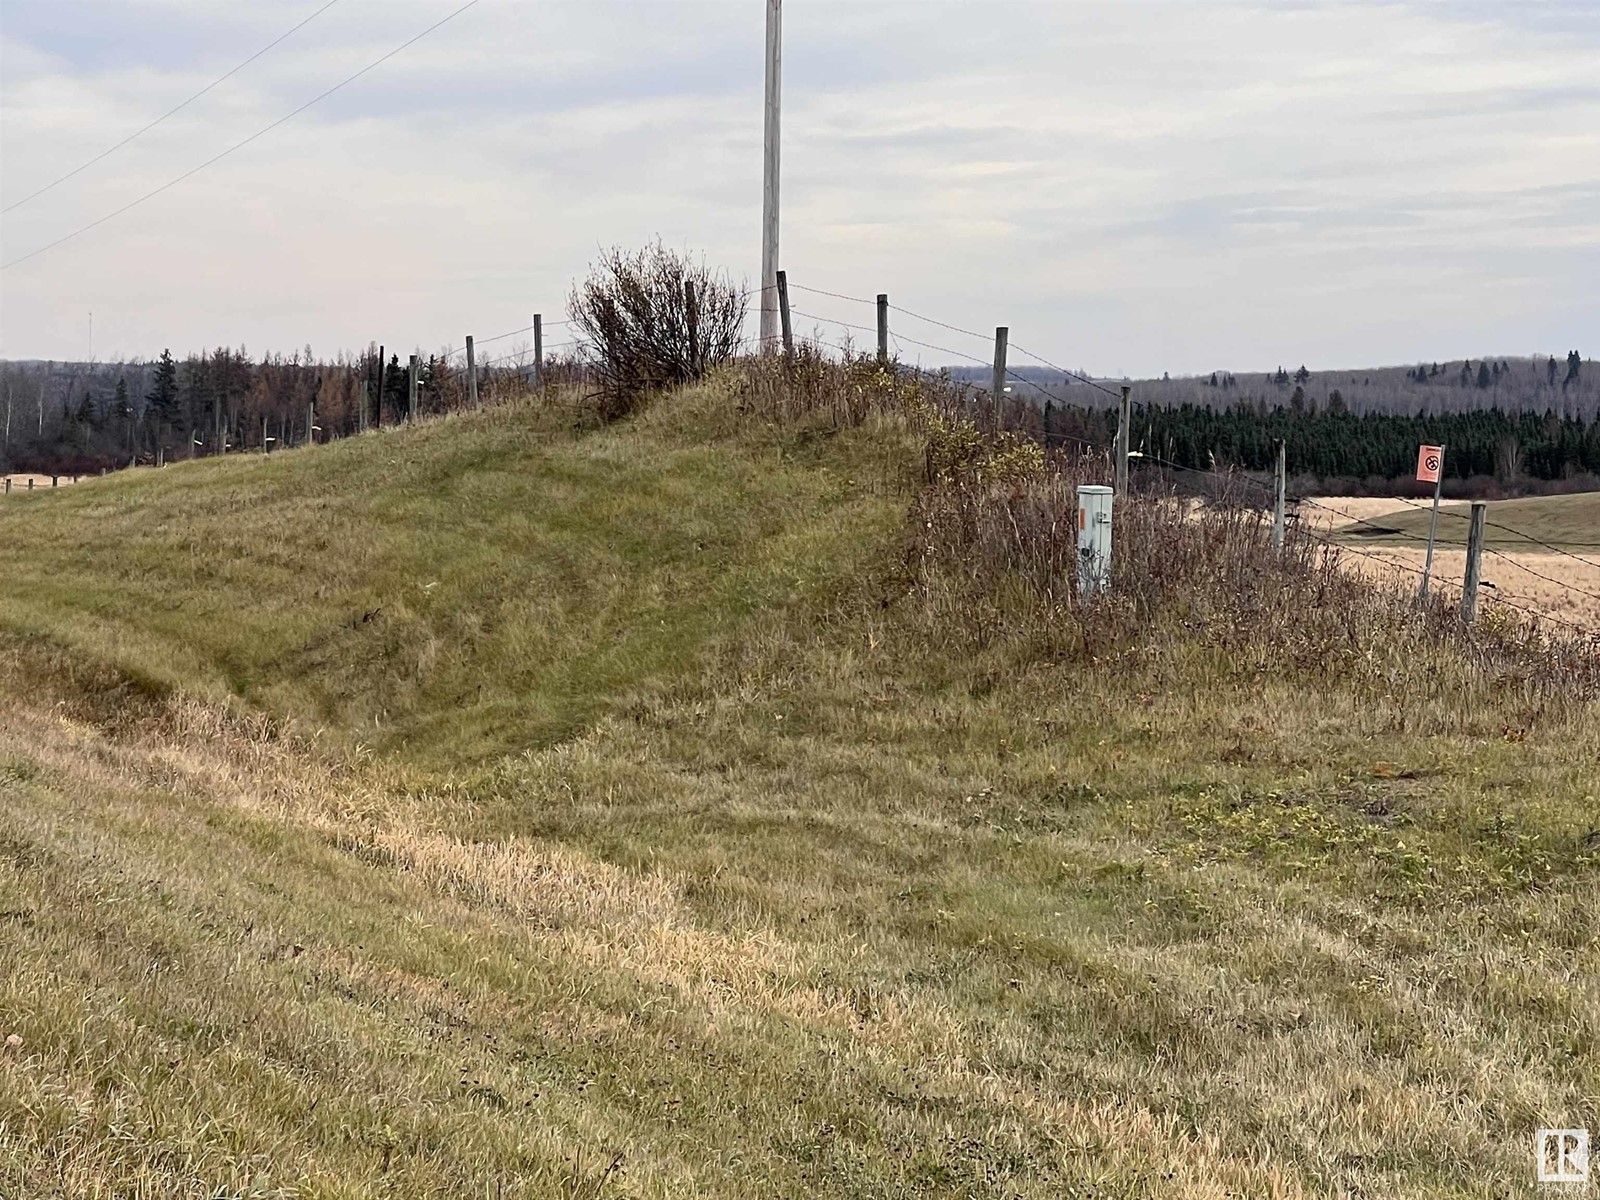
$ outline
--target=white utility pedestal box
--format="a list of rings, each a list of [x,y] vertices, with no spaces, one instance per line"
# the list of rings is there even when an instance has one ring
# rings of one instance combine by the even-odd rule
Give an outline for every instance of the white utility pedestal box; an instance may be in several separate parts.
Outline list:
[[[1078,580],[1080,597],[1090,600],[1109,585],[1111,575],[1113,487],[1100,485],[1080,485],[1077,489],[1078,511]]]

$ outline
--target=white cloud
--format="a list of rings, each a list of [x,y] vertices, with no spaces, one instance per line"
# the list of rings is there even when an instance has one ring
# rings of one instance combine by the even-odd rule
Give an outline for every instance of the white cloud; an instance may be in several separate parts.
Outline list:
[[[794,280],[866,297],[887,289],[899,304],[982,332],[1006,322],[1018,341],[1054,359],[1105,371],[1253,369],[1291,360],[1329,367],[1578,345],[1600,307],[1600,35],[1567,6],[1166,3],[789,3],[785,17],[784,263]],[[440,345],[525,325],[533,309],[554,312],[598,245],[661,237],[749,277],[759,255],[761,7],[758,3],[485,3],[302,117],[136,210],[0,276],[0,353],[53,358],[81,354],[90,308],[102,356],[245,342],[252,348]],[[81,34],[28,0],[10,0],[3,29],[2,194],[8,204],[177,102],[309,12],[312,4],[78,4]],[[104,214],[264,125],[451,10],[453,0],[344,0],[288,42],[128,149],[5,218],[0,234],[6,262]],[[806,309],[870,324],[870,310],[811,296]],[[948,346],[954,334],[896,321],[897,332]]]

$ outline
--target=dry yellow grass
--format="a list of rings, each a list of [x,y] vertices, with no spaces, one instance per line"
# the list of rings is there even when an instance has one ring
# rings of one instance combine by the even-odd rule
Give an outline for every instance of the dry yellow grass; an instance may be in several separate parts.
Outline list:
[[[571,1197],[586,1200],[832,1196],[894,1200],[1532,1196],[1531,1130],[1600,1123],[1596,713],[1495,684],[1444,645],[1424,664],[1353,632],[1347,660],[1234,661],[1193,613],[1167,639],[1064,665],[1003,639],[953,655],[907,589],[902,564],[908,447],[889,430],[710,430],[701,393],[624,427],[578,436],[528,431],[526,413],[496,413],[236,466],[199,464],[10,510],[0,568],[38,588],[0,597],[0,1024],[0,1195],[39,1198]],[[570,672],[526,661],[534,650],[580,664]],[[453,495],[421,490],[445,462]],[[198,631],[172,605],[208,605]]]
[[[24,496],[52,489],[53,481],[52,476],[46,474],[28,473],[0,474],[0,498],[7,496]],[[54,484],[57,490],[62,487],[70,486],[80,481],[71,475],[54,477]],[[10,484],[9,492],[5,488],[6,483]]]
[[[1577,625],[1600,634],[1600,550],[1579,550],[1565,554],[1547,549],[1504,549],[1495,546],[1490,538],[1490,548],[1482,559],[1482,577],[1487,585],[1480,594],[1486,611],[1499,601]],[[1385,518],[1403,518],[1409,528],[1420,521],[1418,503],[1379,498],[1321,497],[1301,508],[1301,520],[1321,533],[1350,528],[1350,522],[1374,521],[1382,524]],[[1372,577],[1417,585],[1426,560],[1426,548],[1351,538],[1346,563],[1353,570]],[[1436,546],[1432,579],[1440,594],[1459,598],[1465,573],[1465,551]],[[1441,515],[1441,537],[1461,538],[1461,521]],[[1489,520],[1509,520],[1499,506],[1491,505]],[[1569,498],[1559,496],[1541,502],[1556,507]]]

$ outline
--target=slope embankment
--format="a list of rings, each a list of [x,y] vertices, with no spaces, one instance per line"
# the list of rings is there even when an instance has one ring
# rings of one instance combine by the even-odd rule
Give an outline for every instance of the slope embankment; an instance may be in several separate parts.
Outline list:
[[[1600,1022],[1592,933],[1600,924],[1595,785],[1600,719],[1538,683],[1473,684],[1477,650],[1442,641],[1424,672],[1359,628],[1242,651],[1196,606],[1121,645],[1052,658],[1041,639],[950,630],[910,568],[924,448],[903,424],[781,426],[734,418],[731,384],[681,393],[623,425],[576,433],[550,412],[507,408],[252,461],[205,462],[99,481],[0,512],[0,1195],[32,1196],[1021,1197],[1527,1195],[1533,1129],[1589,1123]]]

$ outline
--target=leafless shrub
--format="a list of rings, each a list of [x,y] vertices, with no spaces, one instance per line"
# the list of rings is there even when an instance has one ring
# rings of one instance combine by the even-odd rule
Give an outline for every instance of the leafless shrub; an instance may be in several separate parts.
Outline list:
[[[607,422],[627,415],[654,391],[700,379],[707,371],[730,361],[740,349],[746,309],[745,294],[723,275],[716,275],[686,255],[667,250],[659,242],[629,254],[614,248],[603,253],[585,281],[575,286],[568,303],[571,320],[591,347],[595,413]]]

